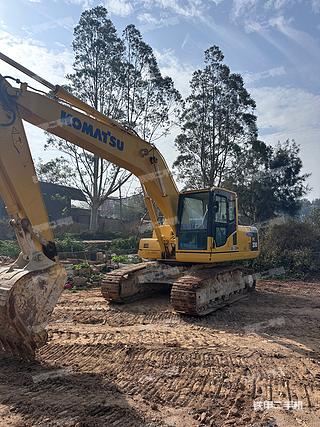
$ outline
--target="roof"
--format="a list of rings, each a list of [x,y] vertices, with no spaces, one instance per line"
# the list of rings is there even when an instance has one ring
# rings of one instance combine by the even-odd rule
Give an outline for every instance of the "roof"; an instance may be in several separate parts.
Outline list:
[[[62,196],[66,196],[72,200],[81,201],[87,201],[87,200],[83,192],[79,189],[62,185],[52,183],[44,182],[40,182],[40,185],[42,193],[47,195],[51,195],[58,194]]]

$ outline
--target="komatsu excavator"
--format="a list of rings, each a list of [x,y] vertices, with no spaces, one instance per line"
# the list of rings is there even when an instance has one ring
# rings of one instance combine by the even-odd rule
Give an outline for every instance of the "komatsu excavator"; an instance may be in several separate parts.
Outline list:
[[[179,192],[164,159],[156,147],[140,138],[132,131],[102,114],[59,86],[55,86],[1,53],[0,58],[50,89],[48,94],[10,77],[0,76],[0,195],[4,202],[21,250],[19,257],[13,264],[0,267],[0,351],[27,358],[33,358],[37,349],[47,341],[46,325],[66,282],[66,271],[59,262],[53,234],[41,193],[22,120],[26,121],[121,167],[126,169],[139,178],[144,192],[146,206],[153,225],[153,237],[140,240],[139,255],[144,261],[139,264],[127,266],[106,274],[102,284],[102,293],[106,300],[116,302],[126,302],[148,295],[163,286],[171,287],[171,302],[176,312],[194,315],[205,315],[242,297],[255,287],[254,276],[245,272],[238,261],[256,258],[260,254],[257,228],[238,225],[237,195],[233,192],[222,188],[213,188]],[[164,218],[163,224],[158,220],[157,209]],[[19,87],[11,86],[11,79],[15,80]]]

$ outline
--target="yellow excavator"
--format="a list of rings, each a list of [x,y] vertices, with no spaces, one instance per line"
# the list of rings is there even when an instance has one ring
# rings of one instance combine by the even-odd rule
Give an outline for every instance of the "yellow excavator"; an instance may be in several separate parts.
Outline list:
[[[153,227],[153,237],[140,239],[139,256],[144,260],[140,264],[130,265],[106,274],[102,284],[101,291],[106,300],[113,302],[126,302],[149,295],[166,286],[171,288],[171,302],[175,310],[180,313],[202,316],[243,297],[255,287],[254,276],[245,271],[238,261],[256,258],[260,254],[257,228],[238,224],[237,194],[222,188],[213,188],[179,192],[164,159],[156,147],[140,138],[131,130],[107,117],[71,94],[61,87],[53,85],[0,52],[0,58],[9,64],[50,89],[49,94],[33,89],[27,84],[8,76],[0,76],[0,192],[21,250],[19,257],[13,264],[0,266],[0,351],[32,359],[36,350],[47,341],[46,326],[65,284],[67,272],[59,262],[53,234],[41,193],[22,120],[26,121],[132,172],[140,181],[144,192],[146,205]],[[162,223],[158,220],[158,210],[164,219]],[[11,79],[15,80],[19,87],[12,86]]]

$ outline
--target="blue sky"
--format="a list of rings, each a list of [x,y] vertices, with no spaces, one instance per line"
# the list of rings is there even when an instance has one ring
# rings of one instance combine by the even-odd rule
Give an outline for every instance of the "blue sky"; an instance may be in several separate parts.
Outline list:
[[[145,40],[154,48],[162,73],[171,76],[184,96],[188,94],[189,82],[192,72],[203,64],[203,50],[216,43],[225,54],[225,60],[232,70],[243,75],[248,89],[256,101],[260,138],[271,144],[293,138],[301,145],[301,153],[305,172],[313,173],[308,183],[313,189],[308,198],[320,197],[320,0],[153,0],[107,0],[103,2],[92,0],[12,0],[0,3],[0,50],[54,83],[62,83],[67,72],[71,71],[73,58],[71,47],[73,28],[77,23],[81,13],[85,8],[101,4],[106,6],[120,35],[126,24],[134,23],[141,31]],[[44,139],[42,132],[28,125],[27,131],[34,157],[50,158],[58,154],[53,152],[42,153]],[[157,144],[164,154],[169,164],[173,162],[176,154],[172,143],[179,129],[174,129],[171,135]],[[0,72],[19,76],[12,68],[0,63]]]

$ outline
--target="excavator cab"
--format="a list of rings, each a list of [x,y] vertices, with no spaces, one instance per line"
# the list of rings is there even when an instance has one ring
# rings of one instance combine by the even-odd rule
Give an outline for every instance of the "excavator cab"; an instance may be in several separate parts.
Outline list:
[[[191,259],[195,262],[212,262],[227,261],[232,254],[233,260],[239,250],[240,247],[247,252],[248,258],[252,258],[252,251],[258,251],[258,235],[257,230],[253,227],[238,226],[238,210],[236,193],[222,188],[216,188],[181,193],[179,197],[178,212],[176,259],[185,262]],[[241,256],[243,260],[243,252]]]
[[[178,233],[179,241],[178,250],[210,250],[214,247],[220,247],[225,245],[229,236],[236,232],[237,224],[237,220],[236,197],[235,193],[221,189],[206,190],[188,192],[180,195],[178,216],[179,220]]]

